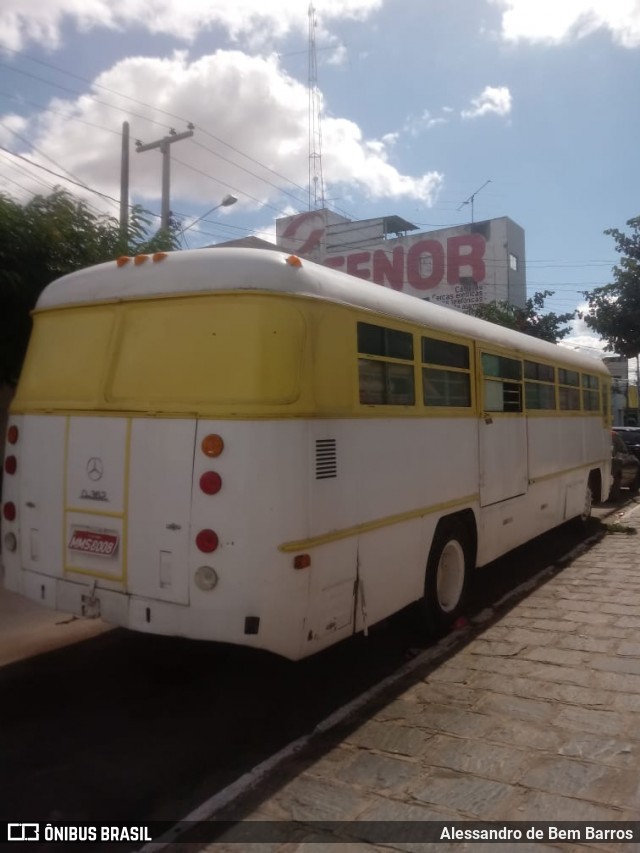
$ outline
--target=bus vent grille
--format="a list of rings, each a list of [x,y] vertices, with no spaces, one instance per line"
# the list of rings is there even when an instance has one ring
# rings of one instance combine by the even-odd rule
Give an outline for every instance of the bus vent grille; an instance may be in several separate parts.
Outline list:
[[[316,479],[337,478],[337,460],[336,439],[321,439],[316,441]]]

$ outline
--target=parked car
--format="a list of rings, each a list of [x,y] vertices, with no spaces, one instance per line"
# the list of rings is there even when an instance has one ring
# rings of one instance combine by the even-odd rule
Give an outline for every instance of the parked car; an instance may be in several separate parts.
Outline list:
[[[640,460],[640,427],[625,426],[623,427],[613,427],[613,431],[620,436],[629,450]]]
[[[637,456],[632,453],[616,430],[612,432],[612,484],[609,496],[610,501],[617,499],[621,488],[629,487],[631,491],[636,492],[640,489],[640,461]]]

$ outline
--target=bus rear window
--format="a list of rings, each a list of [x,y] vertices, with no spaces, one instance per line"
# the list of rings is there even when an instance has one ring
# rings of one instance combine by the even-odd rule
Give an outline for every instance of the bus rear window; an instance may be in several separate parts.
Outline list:
[[[305,332],[303,318],[295,308],[272,298],[253,295],[232,297],[219,296],[170,299],[127,305],[122,322],[120,341],[107,391],[108,401],[134,406],[137,400],[169,407],[172,402],[180,404],[286,404],[294,402],[299,396]]]
[[[75,406],[92,403],[100,399],[102,381],[116,313],[112,306],[91,307],[87,306],[46,312],[39,312],[34,315],[34,324],[25,361],[15,399],[15,406],[48,406],[52,404]]]

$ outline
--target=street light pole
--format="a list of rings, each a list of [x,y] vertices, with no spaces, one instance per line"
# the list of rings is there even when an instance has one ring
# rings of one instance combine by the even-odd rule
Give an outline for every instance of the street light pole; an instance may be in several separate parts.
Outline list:
[[[202,220],[213,212],[222,207],[228,207],[236,203],[238,200],[235,196],[228,194],[223,198],[221,202],[196,219],[189,225],[183,229],[183,233],[189,230]]]

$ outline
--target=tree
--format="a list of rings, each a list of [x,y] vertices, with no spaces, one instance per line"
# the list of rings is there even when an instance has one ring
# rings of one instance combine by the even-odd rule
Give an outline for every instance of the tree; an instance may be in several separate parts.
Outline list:
[[[554,291],[545,290],[541,292],[537,292],[527,300],[524,309],[504,301],[483,304],[474,309],[473,314],[477,317],[524,333],[540,339],[555,343],[570,334],[571,328],[562,326],[576,317],[576,311],[557,315],[553,312],[543,313],[545,298],[553,296]]]
[[[616,249],[622,256],[618,265],[613,267],[613,282],[583,293],[588,302],[588,309],[580,314],[585,323],[607,342],[605,349],[617,353],[626,358],[634,357],[640,353],[640,217],[629,219],[626,224],[631,230],[630,236],[615,228],[606,230],[604,233],[614,238]]]
[[[30,313],[44,287],[56,278],[86,266],[114,259],[120,255],[178,249],[177,225],[173,224],[168,233],[161,231],[150,235],[150,216],[138,205],[132,209],[128,234],[123,240],[116,218],[93,213],[85,201],[76,199],[64,190],[57,189],[48,196],[37,196],[24,205],[0,193],[0,383],[15,384],[19,375],[31,328]]]

